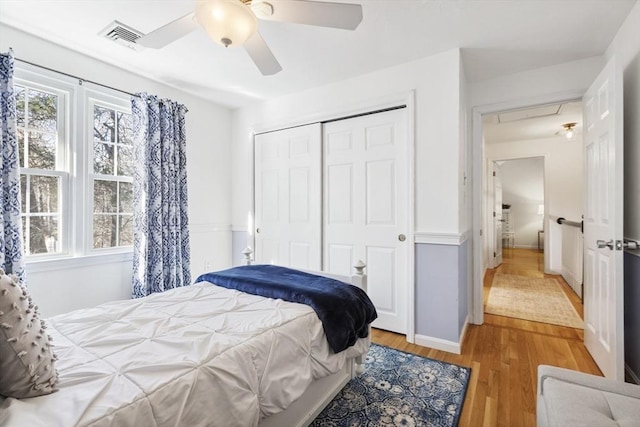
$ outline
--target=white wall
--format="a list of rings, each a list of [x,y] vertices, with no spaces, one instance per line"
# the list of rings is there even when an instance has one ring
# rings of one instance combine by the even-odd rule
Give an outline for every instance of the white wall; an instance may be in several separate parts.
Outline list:
[[[415,178],[415,228],[406,232],[420,234],[420,243],[429,244],[433,236],[453,237],[455,248],[438,244],[432,245],[428,252],[421,252],[416,244],[416,256],[422,253],[435,254],[448,262],[425,264],[426,260],[416,258],[416,265],[420,265],[424,274],[416,276],[415,290],[416,294],[415,306],[424,308],[426,304],[439,304],[447,309],[437,323],[416,323],[415,333],[437,339],[432,342],[452,341],[454,346],[459,345],[460,318],[467,319],[467,274],[460,278],[457,270],[447,270],[448,265],[459,266],[460,256],[458,247],[466,237],[460,237],[469,225],[464,205],[464,163],[463,156],[465,145],[465,86],[461,85],[460,52],[455,49],[433,56],[303,92],[293,94],[235,111],[233,115],[233,157],[232,212],[234,230],[242,231],[246,229],[247,212],[252,209],[252,132],[270,130],[369,111],[396,104],[395,100],[405,101],[408,94],[414,93],[415,116],[409,118],[414,122]]]
[[[226,267],[231,264],[230,251],[230,164],[230,110],[194,96],[141,77],[112,65],[98,61],[4,25],[0,25],[0,51],[6,52],[12,46],[16,58],[21,59],[130,92],[144,91],[175,100],[186,105],[190,111],[186,114],[189,213],[191,245],[192,274],[194,278],[205,270],[205,265],[210,265],[211,269]],[[43,314],[47,316],[112,300],[129,298],[131,291],[131,258],[120,256],[82,262],[78,260],[42,265],[27,264],[27,283]]]
[[[267,101],[263,103],[235,111],[233,115],[233,192],[233,229],[245,230],[247,213],[252,208],[252,131],[274,129],[368,110],[389,98],[402,97],[415,89],[415,133],[416,231],[447,233],[460,233],[460,217],[458,197],[461,176],[459,172],[460,146],[459,129],[460,123],[459,76],[460,52],[456,49],[416,61],[325,86]]]
[[[500,167],[502,179],[502,197],[503,203],[511,204],[511,218],[515,235],[514,240],[515,247],[526,248],[537,248],[538,232],[543,226],[543,216],[538,214],[538,208],[540,204],[544,204],[544,158],[538,157],[504,161]]]
[[[483,81],[475,82],[470,85],[470,106],[483,106],[520,100],[526,101],[530,106],[540,102],[547,102],[548,95],[569,94],[583,94],[606,63],[605,59],[599,56],[589,58],[531,70]]]

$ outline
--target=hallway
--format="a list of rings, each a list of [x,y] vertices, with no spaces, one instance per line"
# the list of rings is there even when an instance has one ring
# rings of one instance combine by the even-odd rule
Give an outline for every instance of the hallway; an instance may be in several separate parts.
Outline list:
[[[483,306],[486,306],[490,290],[494,275],[498,273],[537,278],[555,278],[559,284],[580,317],[583,318],[583,305],[581,300],[562,277],[558,275],[549,275],[544,273],[544,253],[535,249],[509,248],[503,248],[503,262],[497,269],[488,269],[485,274],[483,285]],[[485,312],[485,321],[493,317],[500,317]],[[511,319],[516,321],[519,319]]]

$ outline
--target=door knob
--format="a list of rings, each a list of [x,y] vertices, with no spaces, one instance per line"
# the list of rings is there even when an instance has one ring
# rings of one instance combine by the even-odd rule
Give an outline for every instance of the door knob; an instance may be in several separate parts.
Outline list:
[[[611,250],[613,250],[614,246],[613,240],[608,240],[610,241],[606,242],[603,240],[597,240],[597,247],[599,248],[603,248],[607,247]]]
[[[402,242],[404,242],[406,240],[406,236],[404,234],[400,234],[398,237],[398,240]]]

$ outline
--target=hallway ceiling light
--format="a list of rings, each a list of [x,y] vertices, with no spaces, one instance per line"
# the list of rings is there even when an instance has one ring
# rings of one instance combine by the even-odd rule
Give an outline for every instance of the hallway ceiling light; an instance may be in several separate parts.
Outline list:
[[[569,122],[571,123],[566,123],[562,125],[565,131],[565,136],[567,139],[571,139],[574,135],[574,129],[577,124],[576,122]]]

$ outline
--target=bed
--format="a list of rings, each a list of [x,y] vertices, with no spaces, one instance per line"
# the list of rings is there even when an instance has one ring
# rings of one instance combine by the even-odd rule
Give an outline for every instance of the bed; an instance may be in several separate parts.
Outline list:
[[[59,390],[51,394],[24,399],[0,398],[0,425],[7,426],[236,426],[302,426],[310,423],[361,367],[370,343],[369,336],[359,337],[343,351],[335,352],[317,313],[307,305],[254,295],[205,281],[140,299],[110,303],[53,317],[47,320],[58,358]],[[361,267],[353,278],[325,275],[363,287],[367,286]]]

